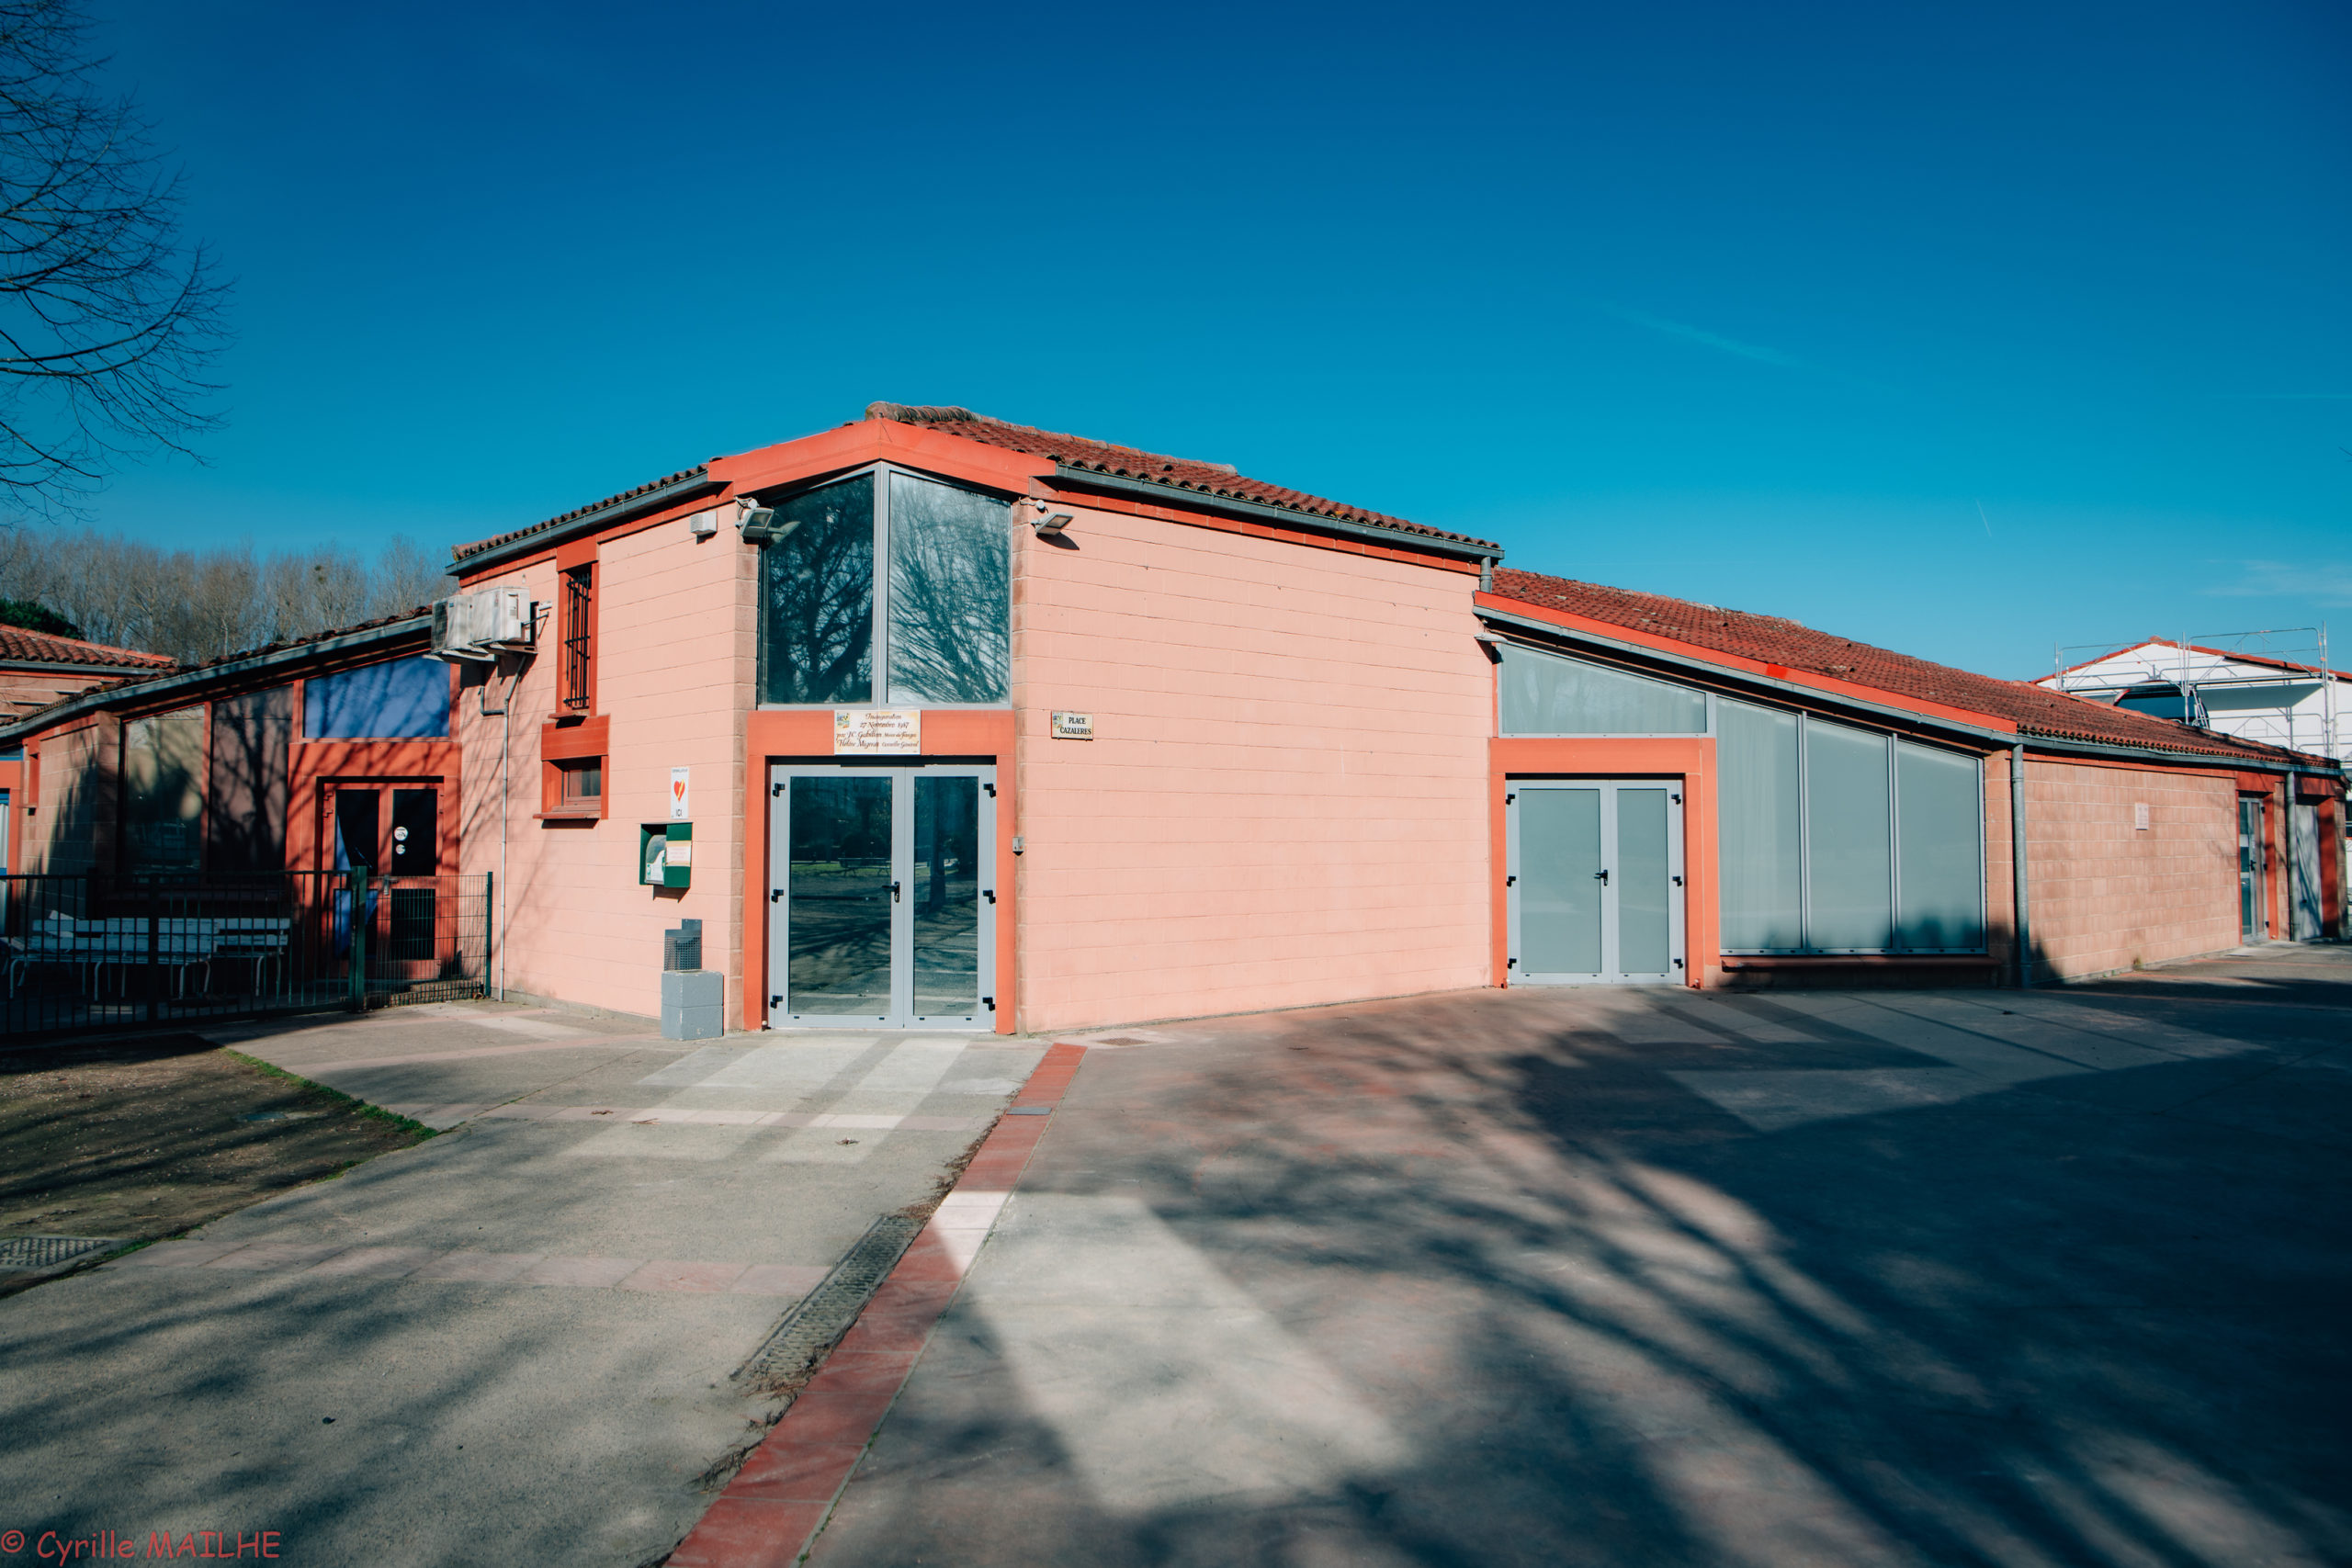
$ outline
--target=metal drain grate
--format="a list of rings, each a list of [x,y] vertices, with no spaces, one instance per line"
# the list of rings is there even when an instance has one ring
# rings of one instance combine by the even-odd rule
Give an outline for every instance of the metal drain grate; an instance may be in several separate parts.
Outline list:
[[[79,1257],[119,1245],[114,1238],[46,1235],[11,1237],[0,1241],[0,1269],[34,1269],[50,1268]]]
[[[775,1332],[735,1375],[763,1388],[775,1388],[802,1377],[829,1348],[840,1339],[920,1230],[922,1222],[899,1215],[887,1215],[877,1219],[822,1282],[787,1314]]]

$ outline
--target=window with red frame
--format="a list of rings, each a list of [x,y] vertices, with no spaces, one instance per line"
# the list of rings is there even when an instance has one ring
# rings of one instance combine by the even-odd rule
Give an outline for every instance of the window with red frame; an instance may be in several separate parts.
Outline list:
[[[560,702],[565,710],[585,714],[593,708],[595,602],[594,567],[593,563],[564,571],[562,592],[563,619]]]

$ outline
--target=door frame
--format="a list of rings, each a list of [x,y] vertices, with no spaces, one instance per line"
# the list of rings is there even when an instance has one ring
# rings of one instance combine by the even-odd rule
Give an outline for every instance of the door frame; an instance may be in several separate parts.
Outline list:
[[[996,911],[1004,896],[998,880],[997,833],[998,769],[993,761],[934,761],[912,756],[768,763],[764,1024],[769,1029],[993,1032],[1009,998],[997,995]],[[913,897],[899,899],[891,911],[890,1011],[882,1015],[800,1014],[789,1010],[790,970],[788,870],[791,849],[789,780],[796,777],[839,777],[878,773],[892,779],[891,857],[893,871],[910,883],[914,843],[914,782],[917,777],[971,777],[977,781],[978,874],[974,914],[977,944],[976,995],[981,1005],[970,1015],[917,1015],[914,1011]]]
[[[1509,986],[1628,985],[1689,984],[1685,814],[1689,792],[1686,777],[1511,777],[1505,780],[1506,877],[1508,942],[1505,984]],[[1601,898],[1601,971],[1591,975],[1533,975],[1522,966],[1521,893],[1523,888],[1519,795],[1530,789],[1591,789],[1600,792],[1600,848],[1604,868],[1614,874],[1617,852],[1617,793],[1623,789],[1662,789],[1667,792],[1668,969],[1664,973],[1628,975],[1619,969],[1621,941],[1619,904],[1623,879],[1612,874]]]

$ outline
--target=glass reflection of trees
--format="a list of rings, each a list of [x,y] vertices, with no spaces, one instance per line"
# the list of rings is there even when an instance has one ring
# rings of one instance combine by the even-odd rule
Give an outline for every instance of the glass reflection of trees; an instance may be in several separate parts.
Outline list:
[[[891,475],[889,520],[888,690],[890,702],[1000,703],[1007,696],[1009,656],[1007,502],[899,473]]]
[[[1009,691],[1009,503],[1001,499],[894,472],[886,496],[876,497],[874,475],[862,475],[775,503],[776,536],[763,551],[760,701],[777,704],[850,705],[883,700],[896,704],[992,704],[1005,701]],[[887,502],[880,533],[888,539],[887,627],[875,626],[876,501]],[[888,649],[885,695],[876,691],[874,642],[880,629]]]
[[[874,485],[872,476],[862,476],[776,503],[775,523],[782,536],[763,548],[760,697],[763,703],[858,704],[871,700],[874,571]]]

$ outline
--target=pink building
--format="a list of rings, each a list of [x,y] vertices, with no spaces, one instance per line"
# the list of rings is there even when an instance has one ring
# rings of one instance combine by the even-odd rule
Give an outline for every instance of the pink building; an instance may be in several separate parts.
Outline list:
[[[466,869],[498,872],[505,988],[635,1015],[654,1010],[663,929],[697,918],[734,1026],[1058,1030],[1493,984],[1969,982],[2077,976],[2229,947],[2283,930],[2278,823],[2291,804],[2315,804],[2341,827],[2342,774],[2334,763],[1857,645],[1781,620],[1498,569],[1500,547],[1239,477],[1228,468],[1005,423],[954,409],[877,404],[843,427],[711,462],[457,554],[464,590],[506,588],[537,609],[535,652],[467,661],[453,730],[467,757],[459,832]],[[2016,868],[2023,863],[2029,938],[2019,953]],[[2012,779],[2023,781],[2025,831],[2011,835]]]
[[[2082,977],[2287,935],[2290,896],[2342,929],[2337,867],[2299,862],[2282,826],[2305,810],[2340,837],[2344,777],[2335,761],[1853,643],[1780,619],[1500,568],[1500,547],[1178,459],[942,409],[878,404],[842,427],[708,463],[456,553],[460,594],[423,615],[71,698],[0,728],[28,759],[13,815],[33,871],[137,881],[87,895],[153,906],[157,886],[260,874],[318,878],[279,920],[315,933],[317,985],[350,971],[350,911],[373,912],[368,996],[438,995],[456,983],[637,1016],[661,1008],[664,932],[695,919],[729,1027],[1055,1031],[1490,985],[1981,984]],[[450,922],[480,901],[488,960]],[[350,874],[365,865],[385,901],[358,906]]]

